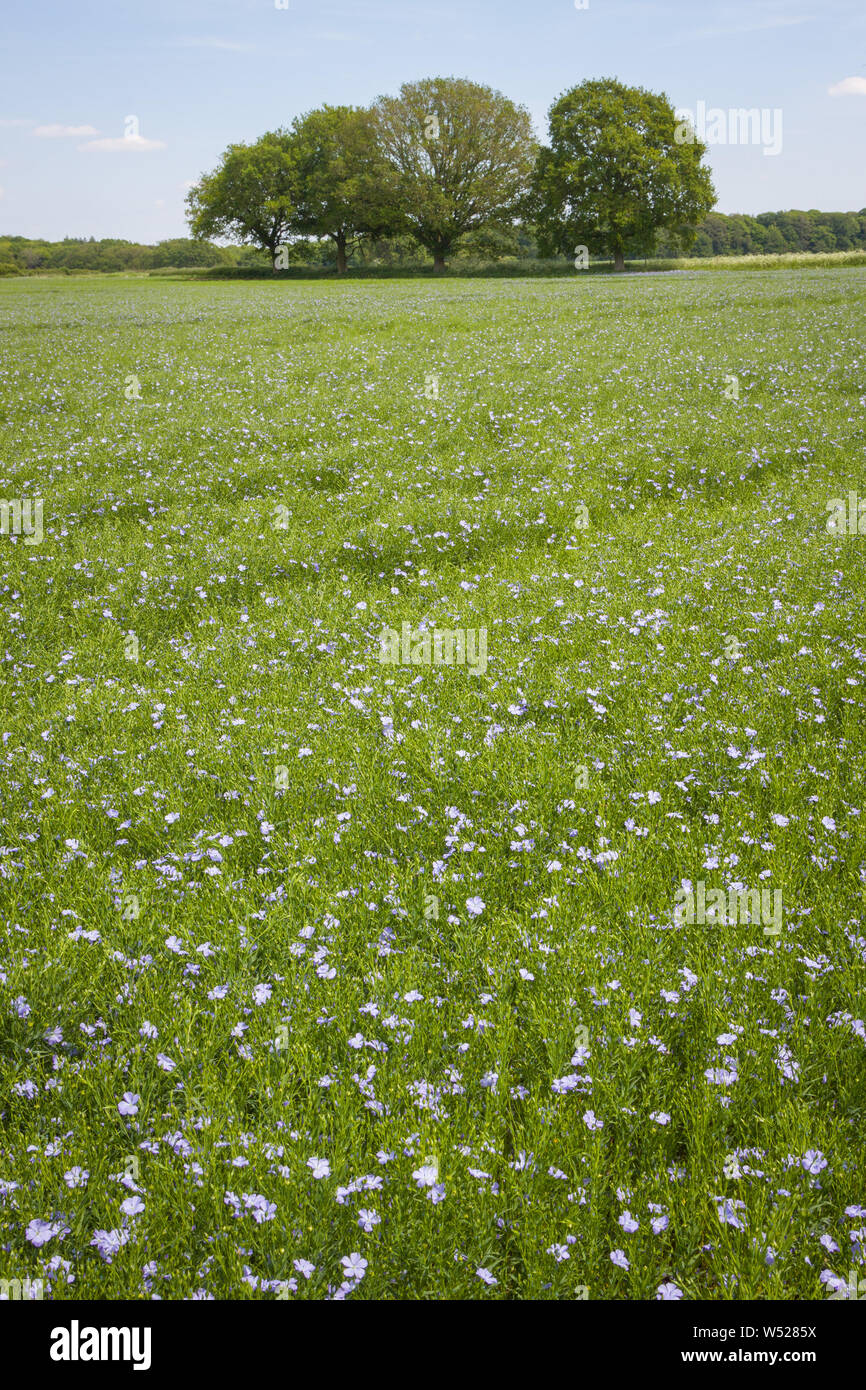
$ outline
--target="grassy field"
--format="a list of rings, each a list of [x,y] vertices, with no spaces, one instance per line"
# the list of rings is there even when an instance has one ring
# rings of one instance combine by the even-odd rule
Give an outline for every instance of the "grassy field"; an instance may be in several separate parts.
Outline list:
[[[864,961],[864,536],[828,530],[830,499],[866,494],[866,270],[852,268],[585,279],[301,285],[30,279],[0,285],[2,673],[0,1279],[41,1281],[44,1298],[822,1299],[866,1259]],[[736,910],[690,924],[675,909],[687,891],[700,903],[722,888]],[[740,910],[762,889],[780,918]]]

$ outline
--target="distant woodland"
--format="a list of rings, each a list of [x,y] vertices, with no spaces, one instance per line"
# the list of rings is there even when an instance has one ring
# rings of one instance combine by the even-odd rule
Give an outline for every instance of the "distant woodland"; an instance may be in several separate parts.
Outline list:
[[[117,239],[67,238],[58,242],[14,236],[0,236],[0,276],[44,272],[93,272],[148,271],[166,268],[251,267],[268,265],[268,255],[252,247],[219,246],[203,239],[181,238],[166,240],[152,246]],[[790,211],[749,215],[709,213],[698,225],[694,242],[685,254],[694,258],[790,252],[820,253],[866,249],[866,207],[857,212]],[[496,261],[535,259],[540,255],[532,226],[515,226],[512,230],[478,239],[477,246],[469,239],[454,258]],[[359,248],[351,264],[361,267],[409,267],[433,261],[409,236],[371,240]],[[299,238],[291,244],[289,259],[293,264],[326,266],[334,262],[334,245],[330,239]],[[662,230],[657,237],[654,255],[661,258],[684,255]],[[646,253],[635,247],[634,256]]]

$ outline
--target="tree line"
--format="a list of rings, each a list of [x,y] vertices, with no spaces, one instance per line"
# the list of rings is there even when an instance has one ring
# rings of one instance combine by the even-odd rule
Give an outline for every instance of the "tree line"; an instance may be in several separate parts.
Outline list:
[[[404,84],[397,96],[380,97],[370,108],[325,105],[254,141],[229,145],[215,169],[202,175],[186,197],[191,237],[144,248],[121,242],[29,243],[20,238],[0,238],[0,273],[24,269],[155,269],[161,267],[268,265],[275,274],[293,264],[334,265],[342,275],[353,257],[359,265],[410,265],[425,261],[439,272],[449,259],[542,259],[577,255],[576,264],[609,257],[621,272],[627,257],[741,255],[759,252],[851,250],[866,245],[866,213],[795,212],[727,217],[712,212],[716,198],[702,143],[690,125],[679,120],[667,97],[609,79],[589,80],[564,93],[549,109],[549,144],[536,141],[528,112],[497,91],[465,79],[437,78]]]
[[[702,144],[690,123],[679,120],[667,97],[608,78],[587,80],[558,97],[548,112],[549,144],[538,144],[527,111],[493,89],[464,79],[436,78],[403,85],[398,96],[381,97],[369,108],[326,106],[296,118],[289,128],[267,133],[254,143],[229,145],[216,169],[203,175],[188,195],[188,217],[193,236],[229,238],[263,253],[278,272],[296,260],[326,260],[328,243],[339,274],[354,253],[363,264],[372,248],[381,256],[396,246],[404,257],[426,255],[436,271],[444,269],[447,256],[608,256],[621,271],[627,256],[717,255],[858,249],[864,245],[864,213],[821,214],[817,211],[726,217],[713,213],[716,197]]]
[[[576,242],[585,255],[610,255],[619,271],[630,247],[650,252],[661,229],[683,250],[692,243],[696,224],[716,202],[709,170],[702,163],[706,148],[690,129],[687,139],[667,97],[607,79],[586,81],[562,95],[549,110],[550,144],[537,143],[528,111],[492,88],[464,79],[438,77],[402,85],[398,96],[382,96],[369,108],[328,105],[296,118],[289,128],[266,133],[255,143],[229,145],[216,169],[203,175],[187,195],[188,217],[193,236],[235,240],[267,252],[276,271],[288,267],[295,243],[312,237],[332,241],[338,273],[345,273],[349,257],[366,240],[406,236],[430,255],[436,272],[468,241],[496,243],[520,225],[532,225],[541,255],[570,254]]]
[[[66,238],[57,242],[13,236],[0,236],[0,276],[32,272],[146,272],[150,270],[222,267],[248,269],[269,266],[267,255],[251,246],[218,246],[204,239],[177,238],[150,245],[114,239]],[[828,213],[813,209],[762,213],[757,216],[710,214],[697,223],[695,241],[683,254],[694,258],[792,252],[820,252],[866,250],[866,207],[858,212]],[[468,240],[456,251],[455,263],[534,261],[541,257],[532,225],[522,225],[497,238]],[[357,251],[354,263],[361,267],[413,268],[433,261],[408,237],[371,239]],[[292,246],[291,264],[325,267],[336,265],[332,241],[307,239]],[[683,255],[660,231],[652,253],[655,258]],[[563,266],[571,265],[574,256],[560,258]]]
[[[96,272],[148,271],[153,269],[228,266],[237,264],[242,254],[241,248],[216,246],[206,241],[187,238],[165,240],[155,245],[141,244],[119,239],[69,238],[54,242],[46,240],[4,235],[0,237],[0,275],[41,271]]]
[[[688,254],[696,257],[803,252],[819,253],[866,249],[866,207],[857,212],[824,212],[814,209],[761,213],[756,216],[711,213],[697,225],[695,239]],[[656,247],[656,255],[667,255],[669,250],[662,232]]]

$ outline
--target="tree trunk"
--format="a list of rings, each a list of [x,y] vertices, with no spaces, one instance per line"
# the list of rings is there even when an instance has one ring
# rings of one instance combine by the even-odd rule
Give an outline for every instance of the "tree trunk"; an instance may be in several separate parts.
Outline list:
[[[614,255],[614,268],[615,272],[625,272],[625,261],[623,251],[616,251]]]
[[[344,233],[341,232],[336,235],[337,261],[337,269],[338,275],[342,275],[346,273],[347,268],[346,245],[346,238]]]
[[[433,268],[435,273],[440,274],[444,272],[446,268],[446,265],[444,255],[441,251],[436,251],[434,254],[434,264]]]

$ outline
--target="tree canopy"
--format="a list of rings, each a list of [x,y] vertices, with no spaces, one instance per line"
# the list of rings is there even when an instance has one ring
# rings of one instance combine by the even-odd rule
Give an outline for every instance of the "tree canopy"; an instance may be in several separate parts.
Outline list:
[[[332,239],[336,248],[338,273],[345,272],[348,255],[363,235],[380,236],[400,230],[403,224],[397,205],[396,175],[379,149],[374,118],[367,109],[326,106],[294,120],[290,133],[293,211],[289,222],[293,231]]]
[[[436,269],[444,269],[445,259],[468,233],[509,228],[520,211],[529,187],[537,147],[529,114],[497,91],[464,79],[436,78],[403,85],[398,97],[381,97],[373,107],[381,150],[396,175],[400,212],[417,241],[433,254]]]
[[[267,133],[252,145],[239,143],[228,146],[216,171],[203,176],[186,197],[191,230],[196,237],[226,237],[257,246],[274,256],[289,234],[294,213],[292,138],[285,130]]]
[[[585,245],[590,252],[612,254],[617,270],[623,270],[627,246],[651,252],[658,230],[664,229],[685,248],[694,236],[694,224],[712,208],[716,200],[709,171],[700,164],[706,148],[701,142],[678,143],[675,138],[677,123],[674,109],[665,96],[625,86],[612,79],[585,81],[555,101],[549,112],[550,145],[540,151],[534,175],[534,203],[541,246],[568,254],[576,245]]]

